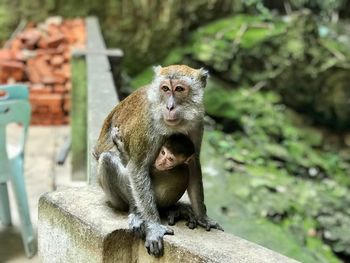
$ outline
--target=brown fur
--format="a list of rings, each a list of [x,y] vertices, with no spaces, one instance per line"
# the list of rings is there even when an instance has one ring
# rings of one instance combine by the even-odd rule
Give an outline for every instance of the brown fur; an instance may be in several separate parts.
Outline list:
[[[126,152],[130,155],[131,152],[135,153],[139,153],[137,156],[133,155],[132,156],[138,164],[140,162],[144,153],[141,149],[147,149],[150,142],[146,136],[143,136],[144,131],[149,130],[149,116],[147,116],[148,108],[147,96],[146,91],[146,86],[136,91],[118,104],[107,117],[103,126],[94,151],[94,156],[99,157],[102,152],[113,150],[114,146],[110,133],[110,132],[113,127],[118,127],[120,130],[120,134],[122,138],[126,134],[130,135],[130,139],[125,141],[124,146]],[[137,113],[138,118],[133,118],[133,113]],[[119,125],[127,123],[129,125]]]
[[[177,78],[183,76],[192,76],[197,77],[198,73],[198,70],[192,68],[185,65],[174,65],[167,67],[163,67],[160,71],[160,75],[168,76],[172,76],[173,78]]]

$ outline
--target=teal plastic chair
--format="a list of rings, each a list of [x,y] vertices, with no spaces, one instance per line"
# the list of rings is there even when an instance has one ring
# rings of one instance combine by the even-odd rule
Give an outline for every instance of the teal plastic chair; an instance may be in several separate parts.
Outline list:
[[[0,85],[0,103],[1,101],[16,100],[24,100],[28,101],[29,97],[29,94],[27,86],[22,84],[15,84],[13,85]]]
[[[24,148],[30,121],[31,111],[30,105],[28,101],[28,91],[25,85],[15,85],[11,86],[0,86],[0,221],[5,225],[12,225],[7,186],[10,181],[16,200],[21,222],[21,229],[22,239],[27,257],[32,257],[36,252],[36,244],[30,217],[24,178]],[[12,148],[8,147],[6,139],[6,126],[11,123],[20,123],[22,126],[22,132],[20,142],[18,148]]]

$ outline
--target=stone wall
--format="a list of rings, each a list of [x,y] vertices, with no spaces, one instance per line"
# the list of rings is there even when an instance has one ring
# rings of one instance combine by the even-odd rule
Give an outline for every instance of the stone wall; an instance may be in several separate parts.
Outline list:
[[[100,188],[91,186],[84,188],[71,188],[42,195],[39,204],[39,213],[38,236],[39,254],[41,261],[45,263],[66,262],[97,262],[177,262],[185,263],[200,262],[256,262],[263,263],[297,262],[268,249],[229,234],[216,230],[208,232],[201,228],[189,230],[182,221],[173,226],[174,236],[165,236],[164,240],[165,244],[164,256],[160,258],[155,258],[147,254],[143,241],[133,236],[127,228],[127,214],[115,211],[106,204],[103,193]]]

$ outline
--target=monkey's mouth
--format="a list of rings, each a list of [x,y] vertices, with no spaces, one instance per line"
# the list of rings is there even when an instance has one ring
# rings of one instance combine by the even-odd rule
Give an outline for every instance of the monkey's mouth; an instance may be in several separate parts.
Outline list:
[[[181,121],[181,119],[174,118],[176,119],[164,119],[165,123],[170,126],[174,126],[178,125]]]

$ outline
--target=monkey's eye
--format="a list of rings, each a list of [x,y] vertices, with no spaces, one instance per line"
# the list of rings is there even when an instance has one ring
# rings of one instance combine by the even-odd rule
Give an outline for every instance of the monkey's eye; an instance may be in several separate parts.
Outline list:
[[[168,86],[162,86],[161,89],[165,92],[169,91],[170,90]]]
[[[175,91],[180,92],[184,91],[185,89],[181,86],[176,86]]]
[[[175,161],[174,160],[174,159],[170,157],[167,159],[171,162]]]
[[[165,151],[163,149],[161,152],[162,155],[165,155]]]

